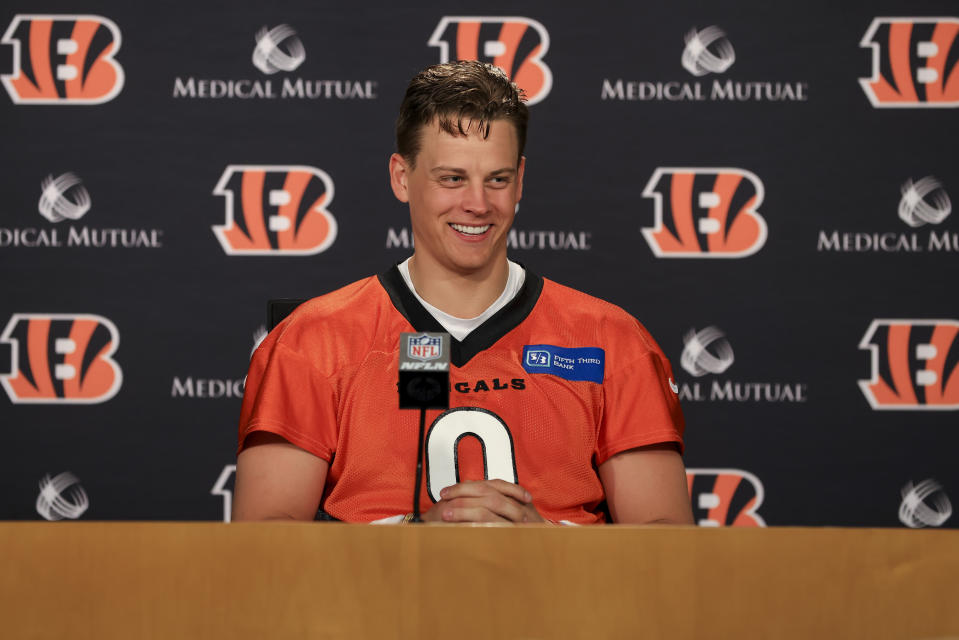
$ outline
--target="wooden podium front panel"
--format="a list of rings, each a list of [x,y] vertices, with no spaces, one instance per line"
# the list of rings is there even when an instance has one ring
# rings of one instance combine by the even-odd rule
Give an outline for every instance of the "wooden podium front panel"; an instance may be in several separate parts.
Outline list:
[[[701,529],[693,527],[585,527],[385,526],[297,523],[0,523],[0,623],[3,637],[18,638],[669,638],[959,638],[959,532],[861,529]]]

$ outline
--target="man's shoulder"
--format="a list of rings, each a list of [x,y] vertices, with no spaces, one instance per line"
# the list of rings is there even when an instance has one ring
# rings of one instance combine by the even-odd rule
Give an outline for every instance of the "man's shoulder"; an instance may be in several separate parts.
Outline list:
[[[378,304],[385,294],[376,277],[369,276],[322,295],[307,300],[297,307],[290,317],[294,323],[298,323],[314,321],[331,321],[342,319],[344,314],[351,314],[357,311],[362,307]]]
[[[585,292],[543,277],[543,301],[550,305],[567,307],[571,313],[596,318],[600,317],[614,320],[637,323],[637,319],[621,307],[615,304]]]
[[[301,304],[272,331],[264,343],[269,348],[280,344],[287,350],[295,352],[315,361],[322,355],[324,359],[337,353],[348,360],[359,357],[375,342],[377,336],[383,332],[384,311],[389,304],[389,298],[374,275],[357,281],[323,295],[309,299]]]
[[[606,344],[622,343],[626,344],[640,342],[648,351],[661,352],[660,348],[648,330],[635,316],[616,304],[560,283],[544,278],[543,293],[541,299],[543,312],[548,313],[552,321],[570,327],[576,327],[578,332],[586,332]]]

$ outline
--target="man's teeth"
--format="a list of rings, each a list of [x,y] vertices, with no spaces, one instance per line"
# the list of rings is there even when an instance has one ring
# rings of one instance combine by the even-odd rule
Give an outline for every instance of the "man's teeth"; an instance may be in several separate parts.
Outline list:
[[[479,235],[486,232],[489,229],[490,225],[476,226],[469,226],[458,224],[451,224],[450,226],[454,229],[462,233],[469,235]]]

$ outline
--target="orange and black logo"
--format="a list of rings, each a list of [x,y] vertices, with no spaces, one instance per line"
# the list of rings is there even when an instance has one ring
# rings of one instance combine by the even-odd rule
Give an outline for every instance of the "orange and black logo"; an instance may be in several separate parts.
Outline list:
[[[959,18],[953,17],[923,18],[905,17],[874,18],[860,43],[861,47],[870,48],[872,52],[872,76],[859,81],[872,105],[879,108],[942,107],[959,107]]]
[[[654,254],[661,258],[741,258],[754,254],[764,245],[767,235],[766,222],[756,210],[763,200],[764,192],[763,184],[754,173],[742,169],[730,168],[660,168],[656,170],[643,191],[643,197],[654,199],[655,215],[653,226],[641,229]]]
[[[0,382],[13,403],[88,404],[99,403],[109,400],[119,391],[122,383],[122,371],[113,357],[119,343],[119,334],[115,325],[103,316],[85,314],[13,314],[0,337],[0,342],[9,346],[11,367],[10,373],[0,374]]]
[[[123,69],[114,58],[120,47],[121,37],[117,25],[105,17],[90,15],[16,15],[0,42],[13,46],[13,73],[0,77],[13,102],[19,104],[97,104],[107,102],[119,94],[124,82]]]
[[[764,519],[756,512],[764,498],[763,486],[759,479],[751,473],[735,469],[687,469],[687,479],[695,522],[700,526],[766,527]]]
[[[870,325],[858,347],[870,351],[870,380],[859,380],[859,385],[871,407],[876,410],[959,410],[959,320],[876,319]]]
[[[325,172],[314,167],[281,165],[231,165],[226,168],[212,193],[225,197],[226,219],[225,225],[213,225],[213,231],[228,255],[311,255],[319,253],[331,246],[337,236],[337,222],[327,208],[333,197],[333,182]]]
[[[453,60],[477,60],[489,63],[503,70],[510,79],[525,92],[528,104],[532,105],[541,101],[548,95],[552,84],[552,72],[541,60],[549,48],[549,34],[540,22],[524,17],[447,17],[442,17],[427,44],[432,45],[441,49],[440,62],[444,63]]]

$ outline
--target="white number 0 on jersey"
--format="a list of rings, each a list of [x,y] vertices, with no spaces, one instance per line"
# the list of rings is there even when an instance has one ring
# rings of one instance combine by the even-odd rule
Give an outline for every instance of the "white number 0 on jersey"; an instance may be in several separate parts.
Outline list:
[[[476,407],[459,407],[445,411],[431,425],[426,438],[427,489],[432,500],[438,503],[441,489],[459,482],[459,470],[457,464],[457,445],[462,438],[469,436],[477,438],[482,446],[485,479],[500,479],[513,483],[517,482],[516,467],[513,440],[507,425],[499,416],[488,410]]]

